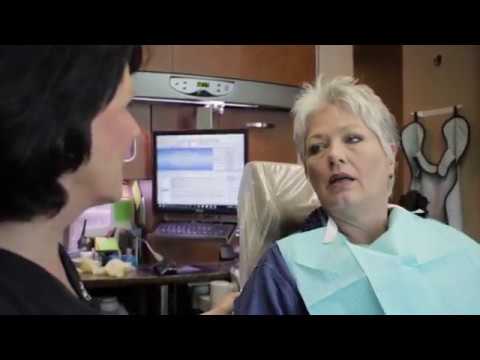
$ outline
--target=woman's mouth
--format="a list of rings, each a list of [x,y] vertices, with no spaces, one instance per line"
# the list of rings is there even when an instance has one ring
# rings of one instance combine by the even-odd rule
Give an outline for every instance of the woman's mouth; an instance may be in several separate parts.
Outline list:
[[[348,174],[344,173],[339,173],[331,176],[329,180],[328,186],[330,189],[337,190],[348,188],[356,179]]]

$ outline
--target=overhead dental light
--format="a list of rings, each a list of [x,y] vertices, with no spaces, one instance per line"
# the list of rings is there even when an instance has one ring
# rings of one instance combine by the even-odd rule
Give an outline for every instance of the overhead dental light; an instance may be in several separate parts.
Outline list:
[[[223,78],[153,72],[138,72],[133,75],[134,95],[134,101],[190,104],[201,105],[223,114],[224,107],[257,108],[265,108],[290,111],[296,97],[300,91],[299,87],[262,82]]]

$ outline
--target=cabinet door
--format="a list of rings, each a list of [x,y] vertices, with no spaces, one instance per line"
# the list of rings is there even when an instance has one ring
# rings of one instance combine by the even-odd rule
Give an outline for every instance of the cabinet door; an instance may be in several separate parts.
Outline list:
[[[172,45],[144,45],[142,48],[142,60],[141,71],[169,72],[173,72],[172,55]]]
[[[136,120],[141,130],[141,134],[135,139],[136,145],[136,152],[135,157],[131,161],[124,163],[123,170],[123,175],[125,180],[142,179],[151,178],[152,171],[151,138],[151,107],[149,104],[132,102],[128,108],[132,115]]]
[[[193,105],[179,104],[156,104],[152,105],[152,131],[164,131],[187,130],[195,129],[196,125],[196,115],[197,107]]]
[[[403,45],[355,45],[353,49],[355,77],[372,88],[375,92],[382,100],[395,117],[399,128],[403,127],[403,99],[404,95],[403,82]],[[395,187],[393,192],[392,201],[398,203],[400,196],[408,191],[407,187],[410,182],[409,177],[410,170],[401,150],[397,155],[398,165],[396,175]]]
[[[262,111],[247,109],[226,109],[224,115],[214,114],[214,127],[220,129],[244,129],[248,127],[248,161],[266,161],[296,163],[297,159],[296,152],[293,140],[293,121],[288,112],[276,111]],[[249,128],[250,124],[260,122],[269,124],[272,128]]]
[[[313,81],[315,74],[315,45],[173,45],[173,71],[180,73],[227,77],[259,81],[271,82],[297,86],[306,81]]]
[[[249,161],[274,161],[295,163],[297,159],[295,147],[292,139],[293,135],[293,121],[288,112],[246,109],[227,108],[222,115],[214,112],[213,119],[214,129],[249,129],[249,142],[248,157]],[[186,130],[195,129],[196,121],[196,107],[189,105],[165,104],[156,104],[152,106],[152,130]],[[271,128],[248,128],[248,124],[262,122],[271,125]]]

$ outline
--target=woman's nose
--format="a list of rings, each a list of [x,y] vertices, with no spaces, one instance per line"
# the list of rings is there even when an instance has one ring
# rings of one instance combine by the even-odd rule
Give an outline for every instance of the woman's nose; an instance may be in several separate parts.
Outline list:
[[[342,146],[337,144],[331,144],[331,145],[328,150],[328,161],[331,168],[332,168],[341,164],[345,164],[346,160],[345,159],[345,155]]]

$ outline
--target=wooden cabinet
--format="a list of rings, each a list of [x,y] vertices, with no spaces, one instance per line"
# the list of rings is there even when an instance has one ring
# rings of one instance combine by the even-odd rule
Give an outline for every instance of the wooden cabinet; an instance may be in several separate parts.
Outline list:
[[[173,49],[172,45],[144,45],[142,49],[142,64],[140,69],[143,71],[173,72]]]
[[[124,163],[123,170],[123,177],[125,180],[142,179],[151,178],[152,174],[151,134],[151,108],[150,104],[134,102],[129,105],[129,110],[134,118],[135,118],[141,130],[141,134],[135,139],[136,145],[135,157],[131,161]]]
[[[152,104],[152,131],[163,131],[186,130],[196,129],[196,116],[197,106],[184,104],[170,104],[164,103]]]
[[[249,140],[248,157],[249,161],[270,161],[295,163],[297,159],[294,144],[292,138],[293,128],[293,120],[288,112],[247,109],[228,108],[223,115],[215,113],[213,118],[215,129],[246,129],[250,123],[260,122],[270,124],[270,128],[248,128]],[[134,103],[130,105],[130,110],[142,129],[142,134],[137,139],[137,156],[133,161],[124,164],[124,179],[151,179],[153,163],[152,150],[152,139],[151,132],[161,130],[188,130],[195,129],[196,121],[196,106],[191,105]]]
[[[213,119],[213,125],[214,129],[247,129],[249,123],[261,122],[268,124],[273,127],[267,128],[249,128],[249,142],[248,157],[249,161],[274,161],[295,163],[297,159],[295,148],[293,141],[293,121],[289,113],[284,111],[261,110],[249,109],[228,108],[222,115],[214,112]],[[195,129],[196,123],[196,113],[197,107],[192,105],[162,104],[156,104],[152,106],[152,131],[161,130],[167,131],[170,130],[190,130]]]
[[[315,76],[315,45],[310,45],[144,45],[144,64],[141,70],[150,71],[171,72],[242,79],[277,83],[298,86],[307,81],[312,81]]]
[[[299,85],[306,81],[312,81],[315,75],[315,45],[291,45],[144,45],[141,69],[145,71],[173,72],[236,78],[293,85]],[[249,122],[264,122],[274,126],[270,128],[260,129],[253,128],[249,130],[249,160],[258,160],[288,162],[296,162],[296,156],[292,138],[292,121],[289,112],[241,109],[227,109],[223,115],[214,114],[214,128],[225,129],[246,128]],[[134,160],[124,164],[124,179],[148,179],[152,177],[152,130],[181,130],[194,129],[196,125],[196,106],[190,105],[162,104],[150,104],[134,102],[130,106],[130,110],[142,129],[142,134],[137,139],[137,154]]]
[[[248,145],[248,161],[268,161],[296,163],[297,158],[294,143],[292,138],[293,130],[293,122],[288,112],[245,109],[236,109],[232,108],[225,111],[224,115],[214,114],[214,127],[220,129],[243,129],[248,128]],[[268,128],[249,128],[247,124],[262,122],[272,126]]]
[[[372,88],[375,92],[382,100],[395,117],[399,128],[404,127],[403,116],[403,54],[401,45],[356,45],[353,47],[354,61],[354,71],[355,77]],[[398,164],[395,185],[392,196],[392,201],[397,204],[401,195],[407,192],[406,185],[410,182],[406,179],[409,175],[408,165],[401,151],[399,151],[397,156]]]

